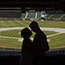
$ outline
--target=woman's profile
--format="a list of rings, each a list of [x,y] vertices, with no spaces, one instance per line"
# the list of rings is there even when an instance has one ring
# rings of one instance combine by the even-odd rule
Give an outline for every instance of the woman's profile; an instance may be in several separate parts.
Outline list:
[[[21,32],[21,36],[23,37],[22,47],[21,52],[21,56],[20,65],[32,65],[33,56],[32,53],[32,41],[30,39],[30,35],[31,37],[32,33],[28,28],[24,28]]]

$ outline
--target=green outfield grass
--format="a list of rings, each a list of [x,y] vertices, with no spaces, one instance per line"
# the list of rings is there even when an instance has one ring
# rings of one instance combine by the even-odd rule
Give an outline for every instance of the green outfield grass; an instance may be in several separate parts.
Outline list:
[[[29,25],[32,21],[0,21],[0,28],[11,27],[28,27]],[[65,22],[63,21],[36,21],[38,22],[40,27],[48,27],[61,28],[65,28]]]
[[[21,34],[21,29],[19,30],[10,30],[4,31],[0,31],[0,36],[6,36],[13,37],[17,37],[21,38],[20,32]]]
[[[49,44],[50,47],[63,46],[65,46],[65,33],[62,33],[62,34],[55,36],[48,38],[50,39]]]
[[[7,46],[12,47],[16,47],[20,48],[22,43],[18,41],[17,40],[17,39],[4,38],[0,38],[0,46]]]

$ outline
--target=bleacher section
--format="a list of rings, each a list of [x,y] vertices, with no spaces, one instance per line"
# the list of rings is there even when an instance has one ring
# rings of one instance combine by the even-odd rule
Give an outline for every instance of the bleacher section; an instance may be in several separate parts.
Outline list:
[[[51,19],[62,19],[65,15],[63,14],[47,14],[46,18]]]
[[[25,18],[26,13],[22,13],[21,16],[21,18]]]
[[[38,12],[37,14],[37,18],[41,18],[41,12]]]
[[[53,15],[49,18],[59,18],[64,14],[51,14]]]
[[[14,9],[13,11],[12,9],[8,10],[7,9],[5,10],[0,10],[0,20],[15,20],[16,17],[18,21],[19,20],[41,20],[41,12],[43,11],[34,11],[36,10],[32,11],[27,11],[24,13],[20,12],[22,11],[18,9],[16,10]],[[45,12],[45,16],[46,20],[65,20],[65,13],[61,11],[50,10],[46,10]]]
[[[27,18],[35,18],[35,12],[29,12]]]
[[[46,13],[45,16],[46,20],[65,20],[65,14],[63,13],[59,13],[55,12],[57,13]],[[21,18],[25,18],[27,21],[27,19],[30,20],[31,18],[40,20],[41,18],[41,12],[37,11],[39,12],[30,12],[22,13],[22,14]]]

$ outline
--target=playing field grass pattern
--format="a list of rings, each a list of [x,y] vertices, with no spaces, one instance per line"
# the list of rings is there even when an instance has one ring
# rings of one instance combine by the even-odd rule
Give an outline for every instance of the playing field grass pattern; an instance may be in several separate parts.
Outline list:
[[[13,27],[28,27],[29,25],[32,21],[0,21],[0,28]],[[61,28],[65,28],[65,22],[63,21],[37,21],[40,27],[48,27]]]
[[[20,33],[22,29],[13,29],[15,30],[10,30],[0,31],[0,46],[4,46],[15,47],[21,48],[22,42],[17,40],[22,39],[21,35],[20,34]],[[64,46],[65,46],[65,33],[61,33],[53,31],[48,31],[42,30],[46,35],[48,40],[50,40],[48,42],[50,47]],[[7,28],[11,28],[14,27],[12,28],[17,27],[29,27],[29,24],[33,21],[0,21],[0,29],[5,28],[5,29]],[[37,21],[40,27],[54,28],[65,28],[65,22],[61,21]],[[35,33],[31,32],[34,34],[30,37],[33,38]],[[49,35],[53,35],[51,36],[49,38]]]

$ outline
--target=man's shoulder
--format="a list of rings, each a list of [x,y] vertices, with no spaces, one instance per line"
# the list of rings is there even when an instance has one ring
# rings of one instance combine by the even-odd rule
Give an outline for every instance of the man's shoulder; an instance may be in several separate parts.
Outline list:
[[[41,35],[45,35],[46,34],[42,31],[41,30],[39,34]]]

